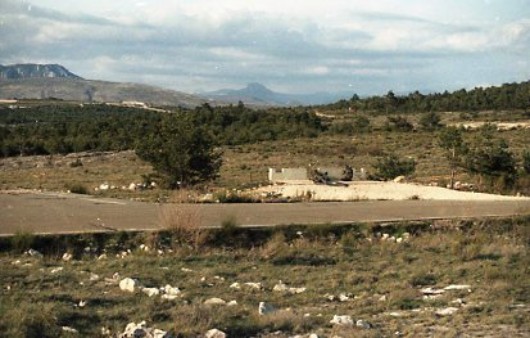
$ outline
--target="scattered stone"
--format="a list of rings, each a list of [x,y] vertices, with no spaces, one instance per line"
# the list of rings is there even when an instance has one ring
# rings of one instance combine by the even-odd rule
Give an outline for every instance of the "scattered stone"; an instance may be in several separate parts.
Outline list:
[[[450,302],[450,304],[458,305],[461,306],[465,304],[465,301],[463,299],[459,298],[456,299]]]
[[[109,329],[105,327],[101,327],[101,330],[100,331],[102,336],[110,336],[111,334],[111,333],[110,329]]]
[[[456,285],[452,284],[452,285],[447,286],[442,289],[445,290],[466,290],[471,291],[471,286],[469,285]]]
[[[67,252],[63,254],[62,259],[62,260],[66,262],[70,261],[73,257],[74,256],[70,253]]]
[[[148,252],[150,251],[149,247],[144,244],[142,244],[139,246],[139,250],[141,251]]]
[[[133,322],[128,324],[127,325],[123,333],[122,333],[117,337],[121,338],[170,338],[171,336],[165,331],[159,329],[153,328],[148,328],[145,321],[143,321],[137,324]]]
[[[63,270],[65,268],[61,267],[56,267],[52,269],[51,269],[50,273],[53,274],[57,273]]]
[[[103,260],[107,258],[107,255],[104,253],[99,256],[97,258],[98,262],[100,260]]]
[[[437,295],[442,294],[446,291],[443,289],[436,289],[428,287],[429,288],[424,288],[419,291],[425,295]]]
[[[110,189],[110,185],[109,184],[105,182],[105,183],[100,184],[98,188],[100,190],[104,190],[102,191],[108,190]]]
[[[229,287],[233,289],[239,289],[237,290],[241,289],[241,287],[240,283],[236,282],[232,283]]]
[[[236,300],[233,300],[229,302],[225,305],[230,306],[237,306],[238,304]]]
[[[353,320],[352,320],[351,316],[347,315],[339,316],[341,315],[334,315],[333,319],[329,322],[332,324],[333,324],[341,326],[353,326],[354,324]]]
[[[169,300],[170,301],[174,300],[178,298],[178,296],[174,295],[163,294],[161,297],[161,299],[165,300]]]
[[[193,272],[193,270],[188,268],[183,267],[182,266],[181,271],[186,272]]]
[[[33,257],[42,258],[43,256],[43,254],[38,251],[33,249],[30,249],[26,251],[25,254],[30,256]]]
[[[263,288],[262,284],[260,283],[246,282],[248,283],[244,283],[244,285],[250,287],[251,289],[260,290]]]
[[[77,334],[79,333],[77,329],[67,326],[62,326],[62,331],[70,333]]]
[[[339,294],[338,298],[340,302],[345,302],[350,300],[353,295],[350,293],[343,293]]]
[[[86,301],[81,300],[77,305],[77,307],[78,307],[82,308],[86,306],[88,302]]]
[[[124,278],[119,282],[119,286],[121,290],[131,292],[135,292],[135,288],[139,285],[138,281],[131,278]]]
[[[378,300],[382,302],[386,301],[387,299],[386,295],[382,295]]]
[[[264,302],[260,302],[259,305],[258,311],[260,315],[264,315],[275,312],[277,310],[270,304],[268,304]]]
[[[160,290],[157,288],[143,288],[142,291],[144,293],[149,297],[158,296],[160,294]]]
[[[293,294],[298,294],[306,291],[306,288],[304,287],[301,288],[289,287],[280,280],[278,284],[277,284],[273,287],[273,291],[278,292],[285,292]]]
[[[370,329],[374,326],[372,324],[364,320],[360,320],[362,319],[356,321],[356,326],[360,328],[366,329]]]
[[[100,279],[100,276],[96,274],[92,273],[91,272],[89,279],[89,281],[96,281]]]
[[[179,288],[177,287],[172,287],[171,285],[167,284],[162,288],[162,290],[166,295],[173,296],[177,296],[181,295],[181,292]]]
[[[205,335],[205,338],[225,338],[228,336],[224,332],[217,329],[212,329],[208,331],[207,331]]]
[[[204,303],[206,305],[226,305],[226,301],[220,298],[218,298],[214,297],[214,298],[207,299]]]
[[[454,307],[445,307],[447,308],[440,309],[435,312],[436,315],[441,316],[448,316],[452,315],[458,311],[458,308]]]

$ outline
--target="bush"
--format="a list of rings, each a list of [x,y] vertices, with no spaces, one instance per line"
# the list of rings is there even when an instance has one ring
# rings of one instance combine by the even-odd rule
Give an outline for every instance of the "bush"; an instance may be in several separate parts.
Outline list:
[[[391,154],[381,158],[377,159],[377,162],[373,166],[376,170],[375,176],[379,179],[389,180],[399,176],[406,176],[410,175],[414,172],[416,167],[416,163],[414,159],[402,159],[398,158],[396,154]]]
[[[185,115],[177,116],[171,115],[162,119],[156,130],[142,141],[136,150],[137,155],[142,159],[151,163],[156,173],[159,182],[164,188],[175,189],[188,186],[193,186],[216,178],[221,164],[221,153],[215,149],[213,139],[207,131],[195,126]]]
[[[530,174],[530,150],[525,150],[525,152],[523,154],[523,169],[526,174]]]
[[[89,190],[83,185],[78,183],[76,183],[67,187],[67,188],[71,193],[80,194],[89,194]]]

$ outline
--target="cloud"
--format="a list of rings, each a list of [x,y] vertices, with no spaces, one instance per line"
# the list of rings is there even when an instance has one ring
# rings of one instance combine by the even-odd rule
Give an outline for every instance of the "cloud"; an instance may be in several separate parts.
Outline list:
[[[486,5],[483,1],[473,0],[467,6],[455,1],[434,0],[427,4],[421,0],[367,2],[358,0],[306,1],[302,7],[298,3],[273,0],[266,2],[221,1],[202,0],[171,2],[162,0],[140,1],[116,0],[110,3],[97,0],[82,3],[59,0],[43,0],[31,4],[25,1],[1,0],[0,5],[0,63],[39,62],[61,63],[84,77],[108,80],[142,82],[187,91],[219,89],[222,85],[236,88],[255,81],[293,92],[352,89],[365,93],[384,92],[396,88],[410,89],[435,88],[445,89],[460,83],[493,83],[526,79],[529,73],[525,55],[530,51],[530,21],[519,13],[529,8],[524,2],[513,0],[506,2],[522,10],[506,10],[495,0]],[[480,72],[489,67],[493,68],[485,75]]]

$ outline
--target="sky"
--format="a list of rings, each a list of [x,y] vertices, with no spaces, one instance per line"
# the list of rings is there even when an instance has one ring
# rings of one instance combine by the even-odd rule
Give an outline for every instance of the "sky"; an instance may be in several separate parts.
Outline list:
[[[56,63],[87,79],[143,83],[191,93],[225,88],[238,89],[252,82],[259,82],[276,91],[287,93],[348,92],[364,95],[386,94],[390,89],[397,93],[442,91],[530,80],[530,0],[362,0],[134,0],[0,0],[0,64],[29,63]]]

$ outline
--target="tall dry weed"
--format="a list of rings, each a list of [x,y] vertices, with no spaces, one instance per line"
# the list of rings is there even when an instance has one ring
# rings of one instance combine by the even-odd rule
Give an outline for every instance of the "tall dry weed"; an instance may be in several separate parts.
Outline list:
[[[163,205],[160,207],[158,215],[161,228],[170,232],[173,246],[175,247],[183,245],[191,246],[194,249],[198,249],[206,243],[208,235],[208,230],[201,227],[201,210],[200,205],[194,204],[185,204],[173,203]]]

